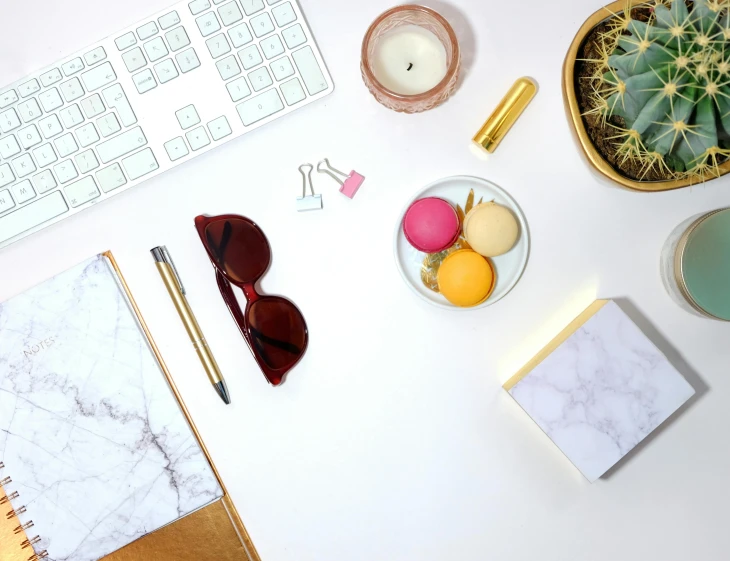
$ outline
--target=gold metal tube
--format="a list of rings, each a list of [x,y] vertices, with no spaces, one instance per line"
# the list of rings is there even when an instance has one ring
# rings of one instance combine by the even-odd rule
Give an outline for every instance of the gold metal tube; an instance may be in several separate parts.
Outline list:
[[[523,77],[517,80],[479,131],[474,137],[473,141],[488,152],[493,153],[511,128],[529,104],[537,92],[537,85],[531,78]]]

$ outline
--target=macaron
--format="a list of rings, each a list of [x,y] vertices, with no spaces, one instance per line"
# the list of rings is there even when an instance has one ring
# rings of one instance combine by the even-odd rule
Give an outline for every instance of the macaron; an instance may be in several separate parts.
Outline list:
[[[467,214],[464,220],[464,235],[469,245],[478,253],[486,257],[494,257],[504,254],[513,248],[519,236],[519,224],[511,210],[504,206],[493,202],[478,204]]]
[[[443,199],[435,197],[428,197],[415,201],[406,211],[403,223],[404,234],[411,245],[420,251],[427,253],[436,253],[449,248],[458,240],[460,232],[460,222],[456,211],[452,205]]]
[[[460,307],[471,307],[483,303],[492,293],[496,284],[496,275],[490,260],[472,250],[462,249],[452,253],[445,258],[438,271],[438,287],[441,294],[451,303]]]

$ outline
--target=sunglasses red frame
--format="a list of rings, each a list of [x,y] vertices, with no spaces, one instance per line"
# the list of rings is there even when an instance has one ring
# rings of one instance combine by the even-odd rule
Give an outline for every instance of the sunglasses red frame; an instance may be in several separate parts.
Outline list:
[[[263,295],[256,290],[256,285],[269,269],[273,258],[271,247],[262,229],[253,221],[240,215],[228,214],[216,216],[199,215],[195,219],[195,225],[202,243],[215,270],[217,282],[221,295],[259,367],[266,378],[272,385],[277,386],[281,384],[286,374],[298,364],[308,348],[309,336],[308,329],[302,313],[293,302],[281,296]],[[241,282],[231,278],[219,265],[206,235],[207,228],[212,224],[227,221],[243,221],[258,231],[262,237],[269,254],[269,262],[257,277],[247,282]],[[292,344],[282,341],[274,344],[284,348],[288,345],[292,347],[286,351],[298,354],[296,359],[286,367],[277,369],[267,365],[255,343],[256,338],[249,319],[249,313],[253,304],[264,300],[283,302],[291,306],[301,317],[304,333],[304,342],[301,348],[297,348]],[[246,300],[246,308],[242,310],[231,285],[237,286],[242,290]]]

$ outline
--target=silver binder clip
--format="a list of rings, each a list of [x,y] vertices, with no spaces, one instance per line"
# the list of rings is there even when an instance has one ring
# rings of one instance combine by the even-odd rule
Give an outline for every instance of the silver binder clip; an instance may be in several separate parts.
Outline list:
[[[296,203],[296,209],[300,212],[314,210],[319,210],[323,208],[322,195],[315,195],[312,180],[312,173],[314,166],[310,164],[303,164],[298,168],[303,178],[303,186],[302,197],[298,197]],[[307,184],[308,184],[311,195],[307,195]],[[307,167],[308,171],[304,172]]]

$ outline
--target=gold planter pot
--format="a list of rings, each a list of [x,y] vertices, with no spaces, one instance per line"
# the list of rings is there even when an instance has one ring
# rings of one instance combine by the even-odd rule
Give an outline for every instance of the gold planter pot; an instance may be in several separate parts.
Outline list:
[[[690,179],[662,181],[642,181],[634,180],[624,176],[614,168],[601,154],[594,145],[585,127],[581,114],[578,101],[574,74],[578,53],[586,38],[596,26],[624,11],[627,1],[632,7],[648,3],[644,0],[618,0],[597,11],[587,19],[578,32],[569,49],[563,67],[563,92],[566,111],[574,134],[583,153],[592,167],[602,175],[623,187],[634,190],[649,192],[670,190],[688,186],[692,184]],[[721,176],[730,172],[730,160],[719,167]]]

